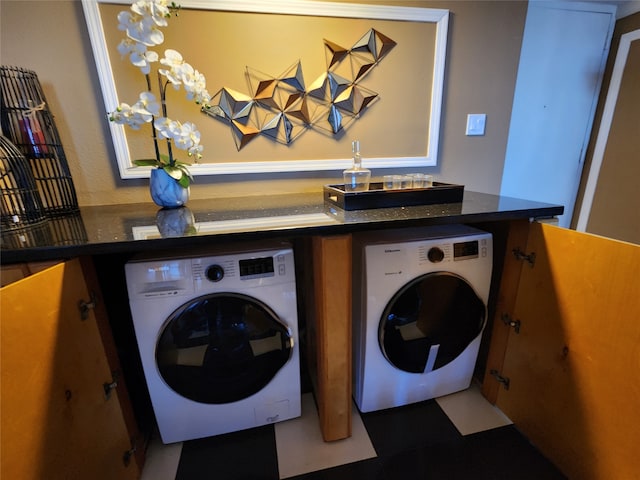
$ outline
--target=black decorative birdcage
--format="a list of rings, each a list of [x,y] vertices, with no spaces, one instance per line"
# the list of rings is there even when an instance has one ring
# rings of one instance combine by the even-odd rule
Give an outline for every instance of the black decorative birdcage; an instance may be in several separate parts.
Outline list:
[[[47,219],[28,161],[12,142],[5,137],[0,135],[0,189],[1,225],[3,230],[20,230],[24,228],[45,223]]]
[[[0,100],[0,120],[3,134],[19,149],[28,161],[45,214],[52,217],[79,212],[76,193],[66,158],[55,123],[36,73],[19,67],[0,66],[1,91]]]

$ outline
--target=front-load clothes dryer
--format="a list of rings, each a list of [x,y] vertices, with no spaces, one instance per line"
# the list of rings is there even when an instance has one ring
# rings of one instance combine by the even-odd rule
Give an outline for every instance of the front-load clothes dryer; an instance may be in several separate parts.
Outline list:
[[[263,249],[217,250],[181,258],[138,259],[125,264],[126,277],[133,323],[144,373],[162,441],[170,443],[220,434],[268,424],[300,416],[301,403],[297,305],[293,250],[289,245],[280,243]]]
[[[462,225],[447,225],[408,230],[354,235],[353,361],[354,397],[360,411],[369,412],[413,403],[445,395],[468,388],[471,382],[486,319],[492,268],[492,234]]]

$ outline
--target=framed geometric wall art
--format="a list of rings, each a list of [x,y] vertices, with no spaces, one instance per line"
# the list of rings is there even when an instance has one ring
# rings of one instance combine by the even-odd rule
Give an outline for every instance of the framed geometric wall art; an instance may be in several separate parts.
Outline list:
[[[268,117],[253,120],[253,130],[237,130],[228,119],[204,114],[180,93],[167,92],[167,103],[173,116],[195,123],[202,135],[203,158],[189,169],[195,175],[242,174],[331,170],[341,170],[351,165],[351,140],[360,139],[365,166],[371,168],[423,167],[437,165],[449,10],[298,0],[263,1],[257,0],[183,0],[178,17],[172,17],[164,29],[165,41],[157,49],[160,55],[169,48],[179,51],[188,63],[205,75],[209,93],[224,106],[238,98],[252,101],[265,92],[255,85],[293,85],[306,95],[326,79],[331,61],[353,52],[352,68],[366,70],[366,75],[349,75],[338,72],[337,88],[355,91],[355,95],[344,94],[338,109],[333,101],[327,101],[314,117],[310,112],[300,124],[292,115],[289,130],[268,129]],[[122,0],[83,0],[83,6],[107,114],[121,102],[134,103],[145,86],[141,73],[118,53],[117,47],[124,34],[118,28],[118,13],[129,8],[131,2]],[[151,157],[150,132],[143,128],[137,132],[109,121],[120,176],[125,179],[149,177],[149,168],[133,168],[132,159]],[[275,114],[284,108],[273,101]],[[372,52],[374,60],[366,61],[367,54]],[[257,129],[260,135],[244,136]]]

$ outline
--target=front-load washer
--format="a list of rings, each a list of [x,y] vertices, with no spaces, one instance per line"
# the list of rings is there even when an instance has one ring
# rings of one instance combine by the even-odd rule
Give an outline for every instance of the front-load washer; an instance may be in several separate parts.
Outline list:
[[[275,245],[212,250],[179,258],[137,258],[126,264],[125,269],[132,319],[144,373],[162,441],[168,443],[232,432],[301,416],[301,402],[297,307],[293,249],[288,244],[279,243]]]
[[[492,268],[492,234],[464,225],[446,225],[368,234],[354,235],[353,367],[354,399],[361,412],[369,412],[413,403],[445,395],[469,388],[486,320]]]

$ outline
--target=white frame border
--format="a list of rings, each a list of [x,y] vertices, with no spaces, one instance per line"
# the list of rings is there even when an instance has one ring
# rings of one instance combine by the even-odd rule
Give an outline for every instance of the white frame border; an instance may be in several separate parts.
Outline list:
[[[449,17],[449,11],[444,9],[385,6],[301,0],[184,0],[180,2],[182,8],[243,12],[284,14],[346,18],[361,18],[436,23],[436,36],[429,122],[427,149],[425,156],[381,158],[367,158],[364,162],[367,168],[424,167],[437,165],[438,147],[439,142]],[[265,173],[340,170],[349,167],[352,159],[307,159],[303,160],[228,162],[193,164],[189,171],[194,175]],[[109,59],[98,3],[131,4],[130,0],[82,0],[83,7],[104,100],[107,110],[118,103],[113,73]],[[124,126],[109,122],[110,129],[121,179],[149,178],[151,168],[134,167],[129,152]]]

